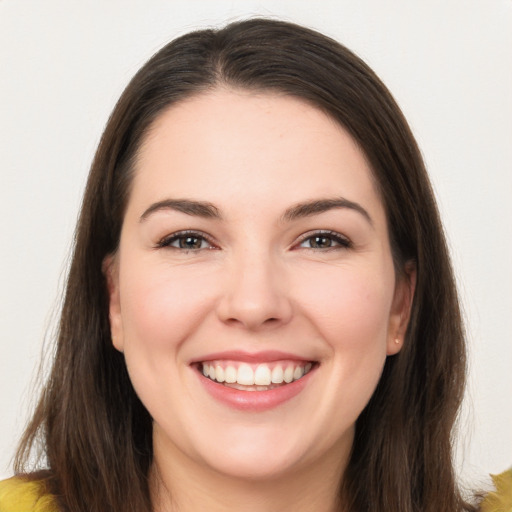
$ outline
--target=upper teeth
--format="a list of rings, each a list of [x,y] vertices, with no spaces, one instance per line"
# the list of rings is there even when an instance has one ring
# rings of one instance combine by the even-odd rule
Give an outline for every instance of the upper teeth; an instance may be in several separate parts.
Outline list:
[[[312,364],[303,362],[279,364],[272,365],[273,368],[266,364],[250,365],[242,362],[237,368],[235,364],[224,364],[215,361],[213,362],[202,362],[202,368],[203,374],[207,377],[220,383],[236,383],[248,386],[256,385],[267,386],[273,384],[289,383],[300,378],[311,370]]]

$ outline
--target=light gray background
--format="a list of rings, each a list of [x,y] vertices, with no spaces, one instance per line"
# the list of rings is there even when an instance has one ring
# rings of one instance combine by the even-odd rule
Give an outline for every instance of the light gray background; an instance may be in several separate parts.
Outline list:
[[[167,41],[189,30],[253,15],[276,16],[311,26],[341,41],[365,59],[388,85],[410,121],[428,165],[445,222],[465,310],[470,348],[470,384],[460,426],[457,461],[461,477],[474,485],[487,473],[501,471],[512,464],[512,27],[512,0],[408,0],[232,1],[202,0],[183,1],[111,0],[106,1],[0,0],[0,223],[1,229],[0,282],[0,477],[11,475],[9,461],[35,395],[30,384],[39,360],[43,338],[52,336],[75,220],[88,168],[106,119],[124,86],[144,61]]]

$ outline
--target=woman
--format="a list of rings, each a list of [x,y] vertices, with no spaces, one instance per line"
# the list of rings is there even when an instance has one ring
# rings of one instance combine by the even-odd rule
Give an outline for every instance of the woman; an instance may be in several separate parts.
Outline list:
[[[317,33],[288,23],[257,19],[185,35],[163,48],[137,74],[122,95],[108,123],[91,169],[77,231],[53,370],[19,448],[16,469],[22,475],[32,450],[42,445],[41,466],[48,469],[3,483],[10,504],[39,500],[36,510],[84,511],[243,510],[349,510],[438,511],[475,510],[459,495],[451,460],[452,429],[463,392],[465,372],[464,342],[453,276],[432,191],[416,143],[396,103],[374,73],[347,49]]]

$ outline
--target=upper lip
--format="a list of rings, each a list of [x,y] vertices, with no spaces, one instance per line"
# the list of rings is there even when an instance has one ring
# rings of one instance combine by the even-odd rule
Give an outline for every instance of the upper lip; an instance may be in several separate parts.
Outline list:
[[[276,350],[253,352],[248,352],[237,350],[225,351],[206,354],[200,357],[193,359],[190,364],[218,360],[228,360],[252,363],[261,363],[285,360],[292,360],[309,362],[314,360],[294,354]]]

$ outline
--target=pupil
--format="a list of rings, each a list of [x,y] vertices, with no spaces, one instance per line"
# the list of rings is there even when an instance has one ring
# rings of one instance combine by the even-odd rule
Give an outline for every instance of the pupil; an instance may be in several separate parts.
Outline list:
[[[317,248],[321,248],[330,247],[330,239],[327,237],[322,236],[318,236],[314,238],[312,242],[313,247]]]

